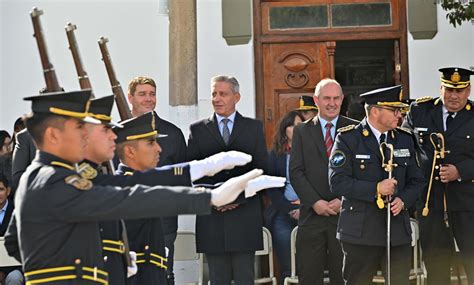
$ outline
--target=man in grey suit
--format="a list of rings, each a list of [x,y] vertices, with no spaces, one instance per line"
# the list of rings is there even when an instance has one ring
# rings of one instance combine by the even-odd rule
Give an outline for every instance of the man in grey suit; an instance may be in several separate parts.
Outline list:
[[[328,181],[328,160],[333,144],[338,129],[358,122],[339,115],[344,96],[341,87],[337,81],[330,79],[323,79],[316,85],[314,99],[319,111],[317,116],[295,127],[294,131],[290,164],[290,178],[293,186],[301,201],[298,233],[296,243],[297,261],[299,280],[300,284],[323,284],[325,264],[328,263],[331,284],[343,284],[342,273],[343,254],[340,246],[336,238],[336,228],[341,204],[340,197],[330,192]]]

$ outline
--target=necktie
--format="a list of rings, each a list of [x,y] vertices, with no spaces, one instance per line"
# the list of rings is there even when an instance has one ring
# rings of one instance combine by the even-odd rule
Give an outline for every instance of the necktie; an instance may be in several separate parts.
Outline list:
[[[383,132],[380,136],[379,140],[379,144],[382,144],[380,143],[385,142],[386,138],[386,134],[384,133]]]
[[[449,128],[449,126],[453,120],[454,119],[453,114],[454,116],[454,112],[448,112],[448,115],[446,119],[446,132]]]
[[[228,125],[229,119],[225,118],[223,120],[222,118],[223,128],[222,137],[226,145],[229,143],[230,135],[230,131],[228,127]]]
[[[333,126],[334,125],[330,122],[327,122],[325,126],[326,131],[324,139],[326,147],[327,154],[328,158],[330,156],[334,141],[331,135],[331,129]]]

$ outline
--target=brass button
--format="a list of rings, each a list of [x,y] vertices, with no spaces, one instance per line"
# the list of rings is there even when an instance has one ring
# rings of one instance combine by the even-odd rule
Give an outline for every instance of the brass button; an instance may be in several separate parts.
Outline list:
[[[149,245],[146,245],[145,248],[145,250],[149,250]]]
[[[435,169],[439,169],[440,168],[438,164],[437,166],[436,164]]]
[[[107,262],[108,257],[106,256],[103,257],[105,263],[106,262]]]
[[[470,139],[470,136],[468,135],[465,137],[468,139]]]
[[[349,209],[352,210],[353,210],[353,207],[351,205]]]
[[[421,137],[419,140],[420,143],[423,143],[424,141]]]
[[[361,160],[361,163],[364,163],[365,161],[366,160]]]
[[[439,180],[440,179],[437,175],[435,178],[435,180]]]
[[[439,159],[441,158],[440,155],[436,155],[436,158]]]
[[[81,262],[81,260],[79,259],[77,259],[74,261],[76,265],[79,265]]]
[[[360,169],[364,170],[365,169],[365,165],[361,164],[360,167]]]

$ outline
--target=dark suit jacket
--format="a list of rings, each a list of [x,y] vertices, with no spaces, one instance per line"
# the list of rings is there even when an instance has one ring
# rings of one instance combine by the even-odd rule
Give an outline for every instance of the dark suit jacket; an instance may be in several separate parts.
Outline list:
[[[473,104],[470,100],[464,109],[458,112],[451,123],[448,131],[444,132],[442,109],[443,103],[438,99],[433,99],[429,101],[420,103],[414,102],[403,124],[403,126],[412,130],[416,138],[420,156],[420,162],[427,180],[430,179],[434,150],[429,137],[431,133],[441,133],[444,137],[446,150],[450,151],[444,160],[439,162],[455,165],[459,172],[461,177],[461,181],[454,181],[444,184],[439,180],[433,179],[432,187],[429,204],[429,209],[443,210],[444,193],[446,193],[447,202],[449,211],[474,211],[474,194],[473,190],[474,184],[474,115]],[[427,187],[425,187],[421,197],[422,202],[419,206],[423,207],[426,200]],[[436,169],[434,177],[439,177],[439,171]]]
[[[265,220],[266,224],[272,224],[273,217],[279,212],[280,214],[287,215],[291,211],[298,208],[298,205],[293,204],[284,197],[285,186],[278,188],[271,188],[266,191],[267,196],[271,199],[271,203],[265,211]],[[286,177],[287,154],[278,154],[273,150],[269,153],[268,162],[268,174],[273,176]]]
[[[221,172],[211,177],[204,177],[194,184],[216,184],[245,173],[256,168],[265,169],[267,165],[267,153],[262,123],[256,120],[244,117],[237,112],[233,128],[228,145],[225,144],[218,129],[216,116],[196,122],[190,126],[190,134],[188,145],[187,160],[202,159],[222,151],[237,150],[252,155],[252,162],[244,166]],[[221,212],[213,210],[210,216],[198,216],[196,222],[196,240],[198,252],[211,253],[216,253],[246,251],[254,251],[262,248],[262,222],[261,200],[259,195],[248,199],[242,199],[243,195],[237,201],[241,202],[239,207],[231,211]]]
[[[36,153],[36,147],[32,138],[28,131],[25,129],[16,134],[16,142],[15,147],[13,152],[12,167],[12,198],[18,185],[21,176],[25,171],[35,157]]]
[[[0,236],[4,236],[8,226],[12,217],[13,209],[14,209],[14,205],[10,199],[8,202],[8,204],[4,217],[3,221],[0,225]]]
[[[290,164],[290,176],[291,182],[301,201],[299,225],[301,226],[318,224],[329,220],[334,223],[337,223],[338,216],[329,216],[331,217],[319,216],[312,208],[313,204],[322,199],[328,201],[338,197],[336,194],[330,192],[328,180],[328,160],[321,124],[318,115],[312,119],[296,126],[294,130],[291,155]],[[359,122],[343,116],[339,116],[336,127],[336,135],[339,128],[352,124],[356,124]]]
[[[332,192],[343,197],[342,206],[338,226],[338,238],[342,241],[355,244],[375,246],[386,246],[386,232],[387,210],[378,208],[376,203],[377,183],[388,177],[388,173],[382,169],[382,158],[378,143],[365,119],[352,130],[342,132],[337,136],[331,158],[329,175]],[[397,181],[397,188],[394,197],[399,197],[405,204],[405,209],[396,216],[391,215],[391,242],[392,246],[411,243],[411,230],[409,213],[407,209],[414,205],[424,184],[424,178],[421,170],[417,165],[415,156],[416,152],[412,137],[409,133],[396,129],[388,132],[387,142],[394,146],[394,161],[397,165],[393,171],[393,176]]]

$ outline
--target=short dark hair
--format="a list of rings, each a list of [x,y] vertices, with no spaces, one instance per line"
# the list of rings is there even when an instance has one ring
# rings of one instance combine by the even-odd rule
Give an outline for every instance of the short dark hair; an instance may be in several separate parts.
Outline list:
[[[19,117],[19,119],[18,117],[14,123],[14,132],[18,132],[24,129],[25,128],[25,124],[23,118],[24,117]]]
[[[29,132],[34,140],[38,146],[42,146],[44,139],[44,133],[47,127],[52,126],[59,129],[64,130],[64,122],[70,118],[62,116],[51,114],[45,114],[37,113],[39,114],[34,114],[26,118],[26,126]]]
[[[9,185],[7,177],[2,173],[0,173],[0,182],[4,184],[3,185],[7,188],[9,187]]]
[[[5,130],[0,130],[0,148],[2,147],[5,142],[6,139],[9,138],[11,139],[11,137],[9,133]]]
[[[137,145],[137,141],[139,140],[133,140],[129,141],[125,141],[117,144],[116,147],[116,153],[120,160],[123,162],[123,161],[125,157],[125,146],[129,145],[133,147],[136,147]]]

